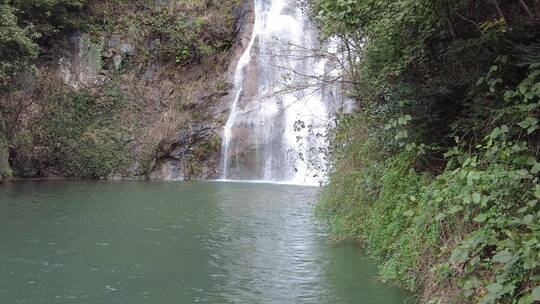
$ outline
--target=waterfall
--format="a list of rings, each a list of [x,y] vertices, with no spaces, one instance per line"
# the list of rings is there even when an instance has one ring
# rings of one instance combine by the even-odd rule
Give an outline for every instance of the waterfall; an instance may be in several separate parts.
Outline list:
[[[327,132],[329,121],[337,100],[335,87],[326,88],[314,85],[313,76],[322,75],[328,70],[328,60],[322,56],[313,56],[309,50],[321,48],[316,30],[295,0],[254,0],[255,21],[249,43],[238,62],[234,77],[235,91],[228,120],[225,126],[222,151],[222,180],[233,180],[267,181],[307,185],[317,185],[325,179],[327,138]]]

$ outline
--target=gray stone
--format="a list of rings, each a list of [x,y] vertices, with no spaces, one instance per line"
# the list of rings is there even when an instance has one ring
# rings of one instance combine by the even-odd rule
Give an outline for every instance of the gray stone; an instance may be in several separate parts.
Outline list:
[[[155,5],[159,7],[159,6],[163,6],[168,5],[170,4],[171,0],[155,0]]]
[[[122,55],[118,54],[113,58],[113,64],[115,71],[119,71],[121,69],[122,63],[123,60]]]
[[[118,34],[112,34],[108,41],[108,47],[111,48],[117,48],[122,42],[122,36]]]
[[[128,43],[123,43],[120,48],[120,52],[125,55],[133,56],[135,53],[135,48],[132,44]]]
[[[160,160],[149,175],[149,179],[152,180],[178,181],[182,181],[185,179],[184,174],[184,167],[181,161],[174,160],[170,160],[164,159],[166,160]]]
[[[143,74],[141,78],[143,81],[148,82],[155,80],[156,72],[158,70],[158,66],[155,64],[154,64],[148,68]]]
[[[63,56],[59,59],[59,67],[61,75],[66,83],[76,88],[81,86],[95,84],[102,70],[102,53],[104,44],[104,40],[102,36],[96,43],[88,34],[81,34],[80,32],[76,32],[69,37],[70,47],[70,51],[67,55]]]
[[[112,49],[110,49],[106,51],[102,54],[102,57],[107,58],[112,58],[114,55],[114,50]]]
[[[151,52],[151,53],[155,52],[159,50],[161,46],[161,43],[159,39],[154,39],[154,40],[147,42],[144,47],[146,51]]]

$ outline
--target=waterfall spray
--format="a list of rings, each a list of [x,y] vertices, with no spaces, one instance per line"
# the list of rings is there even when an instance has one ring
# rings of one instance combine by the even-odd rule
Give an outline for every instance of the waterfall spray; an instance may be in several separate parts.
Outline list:
[[[229,117],[224,129],[222,160],[222,179],[277,182],[308,185],[316,185],[325,179],[327,136],[328,120],[334,110],[335,98],[333,88],[323,89],[309,86],[309,75],[317,75],[325,72],[328,59],[317,56],[309,56],[309,51],[320,47],[316,30],[294,0],[254,0],[255,22],[249,43],[239,60],[234,77],[235,92]],[[301,83],[305,85],[291,90],[290,83]]]

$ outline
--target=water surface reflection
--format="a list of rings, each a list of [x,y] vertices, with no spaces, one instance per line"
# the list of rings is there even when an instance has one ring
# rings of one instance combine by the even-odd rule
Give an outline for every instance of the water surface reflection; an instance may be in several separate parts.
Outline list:
[[[277,185],[230,183],[191,183],[101,182],[86,181],[82,182],[23,182],[0,187],[0,303],[176,303],[360,303],[403,303],[407,293],[381,285],[375,279],[376,270],[357,247],[346,246],[335,247],[327,243],[324,227],[313,218],[312,211],[316,188]]]

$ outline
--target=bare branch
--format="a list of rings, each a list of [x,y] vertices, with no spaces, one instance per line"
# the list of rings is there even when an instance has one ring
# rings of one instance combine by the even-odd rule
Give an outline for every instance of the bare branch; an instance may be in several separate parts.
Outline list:
[[[460,14],[461,13],[457,10],[455,10],[456,15],[462,19],[471,23],[475,26],[478,31],[480,31],[480,27],[479,26],[475,21],[464,16]]]
[[[495,7],[499,16],[499,18],[504,19],[502,20],[506,20],[503,13],[497,0],[491,0],[492,3]]]
[[[526,3],[522,0],[518,0],[518,1],[521,5],[523,9],[526,13],[527,15],[530,19],[534,19],[534,16],[532,12]]]

